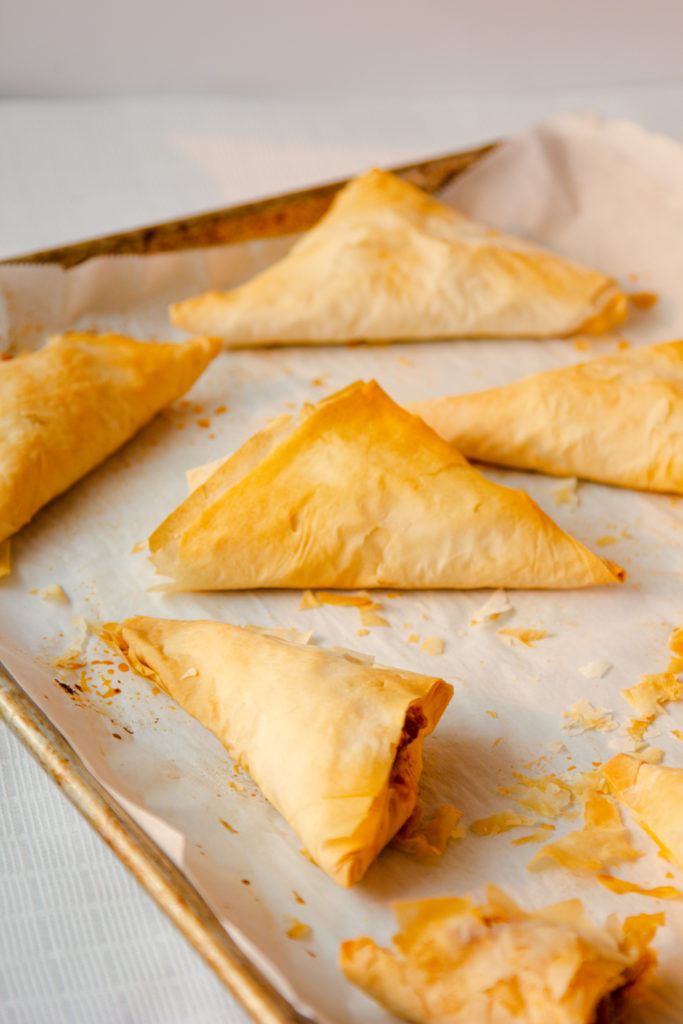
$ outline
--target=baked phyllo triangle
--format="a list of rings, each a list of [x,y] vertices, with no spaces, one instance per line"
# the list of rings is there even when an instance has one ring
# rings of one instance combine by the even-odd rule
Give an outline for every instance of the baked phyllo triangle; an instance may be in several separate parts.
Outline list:
[[[683,493],[683,340],[625,351],[561,369],[538,373],[516,382],[481,392],[412,403],[410,409],[424,418],[442,436],[457,446],[467,457],[486,462],[633,488]]]
[[[593,1024],[620,1020],[624,992],[657,961],[649,944],[664,916],[644,914],[627,918],[621,926],[613,914],[604,930],[587,919],[578,898],[527,913],[495,886],[488,886],[484,905],[478,906],[469,898],[438,898],[393,905],[401,931],[394,938],[395,951],[380,947],[367,937],[349,941],[341,945],[340,965],[347,978],[392,1012],[418,1024]]]
[[[619,754],[603,765],[602,771],[616,796],[623,805],[628,808],[636,822],[658,843],[664,856],[683,870],[683,769],[648,763],[628,754]]]
[[[151,560],[159,571],[174,579],[168,589],[191,590],[271,588],[571,588],[623,580],[624,571],[595,555],[549,520],[527,494],[489,481],[425,423],[395,404],[374,381],[355,383],[312,406],[305,407],[297,420],[282,415],[216,468],[150,537]]]
[[[374,858],[410,816],[417,802],[423,739],[433,731],[454,692],[442,679],[366,664],[352,656],[284,640],[250,629],[212,621],[187,622],[138,617],[105,627],[104,637],[124,656],[135,671],[153,681],[218,737],[234,760],[244,767],[301,839],[313,860],[341,886],[350,886],[361,878]]]
[[[213,291],[171,306],[171,318],[176,325],[191,332],[220,336],[228,347],[242,346],[491,337],[543,338],[604,331],[621,322],[626,314],[626,298],[613,280],[601,273],[569,261],[522,240],[484,227],[386,171],[374,170],[351,181],[337,196],[327,214],[291,248],[288,256],[230,292]]]
[[[214,339],[199,338],[180,344],[142,342],[112,334],[68,333],[52,337],[42,349],[0,364],[0,542],[28,522],[39,509],[95,467],[131,437],[158,412],[186,392],[221,348]]]

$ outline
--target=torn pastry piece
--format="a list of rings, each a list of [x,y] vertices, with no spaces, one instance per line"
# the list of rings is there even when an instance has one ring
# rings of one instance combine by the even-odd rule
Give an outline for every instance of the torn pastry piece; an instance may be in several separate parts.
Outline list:
[[[297,588],[568,588],[623,581],[622,569],[590,552],[551,521],[526,494],[489,481],[419,419],[397,406],[375,382],[358,382],[304,410],[297,421],[282,415],[221,464],[165,521],[150,538],[151,559],[157,569],[175,581],[167,589],[190,590]]]
[[[417,1024],[472,1024],[485,1021],[497,1024],[592,1024],[617,1020],[619,1005],[624,994],[657,960],[649,944],[665,916],[645,914],[627,918],[621,926],[613,915],[603,930],[589,921],[578,898],[527,913],[495,886],[488,885],[485,904],[477,906],[470,898],[443,898],[393,904],[400,930],[393,940],[395,949],[380,948],[368,937],[342,943],[339,964],[347,978],[390,1011]]]
[[[204,621],[187,622],[138,617],[105,628],[104,638],[126,658],[133,670],[150,679],[216,735],[236,762],[244,767],[301,839],[315,862],[341,886],[350,886],[361,878],[374,858],[410,816],[417,802],[423,739],[433,731],[454,691],[444,680],[388,668],[369,666],[360,660],[223,623]]]
[[[679,441],[683,432],[683,340],[624,351],[573,366],[535,374],[516,382],[482,392],[413,403],[410,408],[467,457],[484,462],[537,471],[561,477],[576,477],[619,486],[646,490],[683,493],[683,449]]]
[[[628,754],[619,754],[603,765],[602,771],[616,797],[631,813],[635,821],[656,841],[665,857],[683,870],[683,769],[648,763]]]
[[[158,412],[187,391],[221,347],[214,339],[199,338],[180,344],[142,342],[111,334],[68,333],[52,337],[42,349],[0,364],[0,543],[30,520],[39,509],[99,464],[131,437]]]
[[[626,298],[612,279],[515,237],[496,232],[433,199],[414,186],[385,171],[374,170],[354,179],[338,194],[327,214],[295,244],[286,257],[230,292],[213,291],[171,306],[171,321],[187,331],[220,336],[228,347],[286,344],[341,343],[351,341],[427,340],[438,338],[514,337],[537,338],[565,336],[580,332],[600,333],[623,321],[627,310]]]

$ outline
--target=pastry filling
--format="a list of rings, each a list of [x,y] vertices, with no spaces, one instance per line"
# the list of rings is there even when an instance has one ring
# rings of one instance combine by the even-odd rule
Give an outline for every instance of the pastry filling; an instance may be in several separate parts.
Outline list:
[[[409,805],[409,812],[417,799],[419,778],[421,773],[421,743],[414,744],[428,724],[426,717],[418,706],[411,706],[407,712],[390,774],[389,785],[400,801],[401,806]]]

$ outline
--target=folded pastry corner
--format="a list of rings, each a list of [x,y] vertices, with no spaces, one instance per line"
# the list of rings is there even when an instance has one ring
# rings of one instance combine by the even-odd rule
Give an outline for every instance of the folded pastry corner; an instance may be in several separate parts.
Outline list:
[[[344,655],[224,623],[205,621],[180,621],[138,617],[105,627],[103,635],[137,673],[152,680],[218,737],[233,759],[247,771],[301,839],[315,862],[338,884],[347,887],[360,880],[375,857],[411,815],[417,801],[424,738],[434,730],[454,691],[443,679],[358,662]]]
[[[647,490],[683,493],[683,450],[679,441],[683,432],[683,340],[628,350],[572,366],[538,373],[510,384],[476,393],[419,401],[408,406],[443,437],[458,447],[467,458],[564,477],[578,477],[603,483]]]
[[[216,339],[198,338],[179,344],[136,341],[119,335],[70,332],[52,337],[42,349],[0,364],[0,543],[29,521],[40,508],[90,471],[130,438],[159,411],[186,392],[222,347]]]
[[[394,909],[401,930],[394,938],[395,950],[380,948],[368,937],[342,943],[339,963],[346,977],[389,1010],[417,1024],[472,1024],[476,1021],[494,1021],[506,1024],[591,1024],[621,1020],[620,1007],[626,993],[657,961],[649,945],[664,914],[640,915],[626,919],[621,927],[613,917],[605,929],[597,928],[585,915],[578,899],[526,913],[495,886],[487,886],[487,901],[479,907],[469,898],[442,898],[395,904]]]
[[[683,769],[648,763],[628,754],[619,754],[603,765],[602,771],[616,797],[631,813],[634,819],[660,847],[662,855],[683,870]]]
[[[549,337],[608,330],[626,317],[627,300],[614,281],[602,273],[573,263],[520,239],[488,229],[385,170],[373,170],[351,181],[339,192],[325,216],[295,244],[286,257],[230,292],[214,291],[174,304],[170,312],[173,323],[189,331],[220,336],[228,347],[285,344],[341,343],[351,341],[423,340],[454,337]]]
[[[625,571],[589,551],[546,516],[527,494],[490,482],[422,421],[395,404],[375,382],[357,382],[303,410],[298,420],[282,415],[209,473],[194,477],[192,494],[150,536],[151,559],[158,571],[173,578],[173,589],[196,590],[274,588],[569,588],[623,581]]]

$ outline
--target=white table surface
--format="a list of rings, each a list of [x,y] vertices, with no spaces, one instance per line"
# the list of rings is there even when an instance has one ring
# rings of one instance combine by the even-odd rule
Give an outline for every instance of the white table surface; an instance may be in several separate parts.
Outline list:
[[[564,110],[595,110],[609,117],[628,118],[683,141],[683,82],[648,87],[385,101],[261,102],[212,97],[75,101],[0,101],[0,258],[300,187],[354,173],[374,164],[399,163],[471,146],[516,132],[531,122]],[[7,1024],[133,1024],[194,1022],[246,1024],[248,1017],[7,728],[0,726],[0,1023]]]

